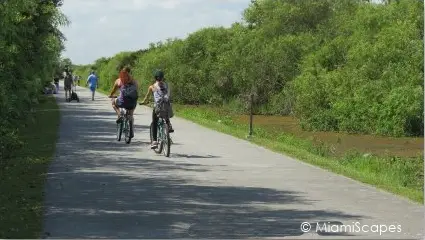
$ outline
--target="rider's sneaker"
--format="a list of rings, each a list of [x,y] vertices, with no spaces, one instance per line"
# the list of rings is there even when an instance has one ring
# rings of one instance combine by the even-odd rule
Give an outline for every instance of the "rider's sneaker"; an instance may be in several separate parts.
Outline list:
[[[151,147],[151,149],[156,149],[158,147],[158,143],[159,142],[156,141],[152,142]]]
[[[170,125],[169,123],[168,128],[169,133],[173,133],[174,131],[174,130],[171,124]]]

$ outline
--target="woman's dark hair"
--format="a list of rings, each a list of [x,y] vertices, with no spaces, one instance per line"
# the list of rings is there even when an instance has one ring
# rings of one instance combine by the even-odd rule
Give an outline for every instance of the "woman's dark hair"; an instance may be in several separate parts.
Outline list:
[[[157,80],[162,80],[164,79],[164,75],[165,75],[163,71],[158,69],[156,70],[155,70],[154,74],[154,78]]]

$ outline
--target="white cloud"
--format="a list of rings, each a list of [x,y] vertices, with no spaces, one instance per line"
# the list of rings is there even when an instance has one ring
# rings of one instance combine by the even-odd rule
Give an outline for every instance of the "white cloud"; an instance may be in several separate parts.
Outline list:
[[[176,37],[182,38],[202,27],[213,26],[230,26],[234,21],[240,21],[242,12],[249,4],[250,0],[65,0],[62,10],[71,21],[71,25],[62,29],[67,38],[65,56],[70,58],[75,63],[83,64],[90,63],[103,56],[111,56],[121,51],[134,50],[148,47],[149,43]]]
[[[168,1],[163,1],[159,2],[160,6],[167,9],[173,9],[177,6],[181,4],[181,1],[173,0],[166,0]]]
[[[99,19],[99,23],[103,23],[102,24],[107,22],[107,17],[105,16],[103,16]]]
[[[149,2],[144,0],[133,0],[132,4],[133,4],[134,9],[143,9],[149,6]]]

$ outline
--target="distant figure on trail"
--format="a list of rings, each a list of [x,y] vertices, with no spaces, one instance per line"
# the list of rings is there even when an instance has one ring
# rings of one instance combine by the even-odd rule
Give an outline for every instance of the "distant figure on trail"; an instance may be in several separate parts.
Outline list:
[[[47,82],[43,88],[43,93],[46,94],[55,94],[57,93],[57,89],[55,84],[53,82],[49,82],[48,84]]]
[[[71,92],[73,81],[73,79],[71,71],[67,68],[66,67],[64,74],[64,83],[65,97],[67,101],[71,96]]]
[[[77,85],[78,77],[77,75],[73,75],[73,85],[76,86]]]
[[[59,90],[59,82],[60,78],[57,76],[55,76],[54,79],[54,83],[56,87],[56,92],[60,91]]]
[[[92,93],[92,101],[94,101],[94,99],[96,88],[98,88],[98,77],[96,76],[94,71],[91,71],[90,75],[88,77],[86,82],[86,86],[89,85],[89,87]]]

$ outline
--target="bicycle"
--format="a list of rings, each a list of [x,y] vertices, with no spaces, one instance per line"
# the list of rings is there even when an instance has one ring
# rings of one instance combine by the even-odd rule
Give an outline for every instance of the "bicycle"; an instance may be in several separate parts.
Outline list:
[[[120,117],[121,121],[117,122],[117,126],[116,139],[117,141],[121,141],[122,135],[123,131],[124,133],[125,139],[125,143],[130,144],[132,137],[133,129],[133,125],[129,116],[128,113],[127,109],[121,108],[120,109]],[[110,97],[113,98],[117,98],[115,95],[114,97]]]
[[[157,130],[157,135],[158,147],[153,149],[155,153],[159,154],[163,153],[165,157],[169,157],[170,155],[171,150],[171,146],[173,143],[169,131],[169,127],[164,118],[160,116],[158,117]],[[153,123],[151,123],[150,126],[150,142],[152,145],[153,141]],[[144,105],[143,103],[139,103],[139,105]]]
[[[169,131],[168,126],[165,121],[166,120],[161,117],[159,117],[157,127],[157,135],[158,147],[154,149],[153,149],[155,153],[159,154],[163,153],[165,157],[169,157],[170,155],[170,150],[172,142]],[[150,127],[150,135],[151,145],[153,141],[153,132],[152,134],[153,129],[153,125],[151,122]]]

